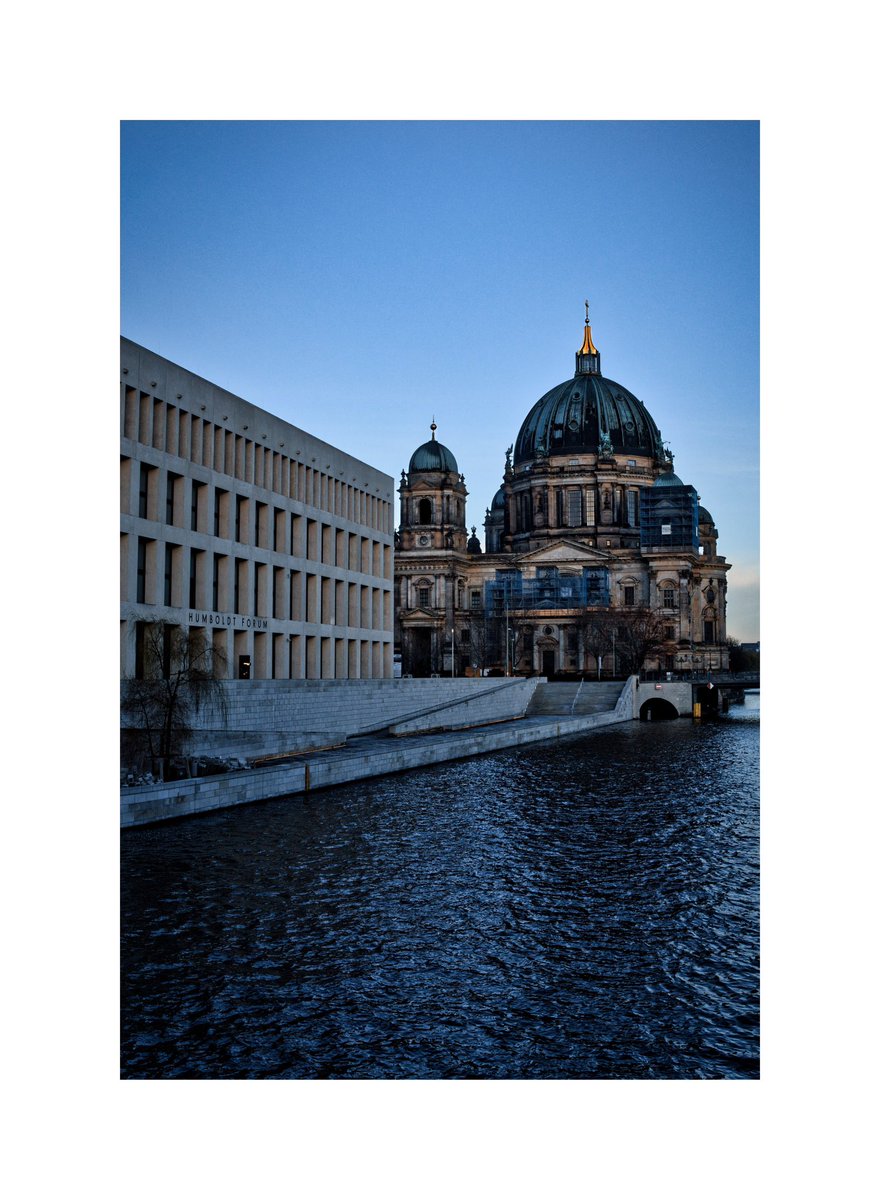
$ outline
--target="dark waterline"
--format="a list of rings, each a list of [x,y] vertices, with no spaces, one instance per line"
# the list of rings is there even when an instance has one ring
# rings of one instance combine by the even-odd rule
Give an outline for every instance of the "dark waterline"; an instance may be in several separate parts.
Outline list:
[[[689,720],[617,727],[586,737],[442,765],[286,801],[274,801],[163,826],[127,831],[122,839],[122,1076],[126,1078],[242,1078],[753,1079],[758,1077],[758,697],[748,695],[727,721],[699,726]]]

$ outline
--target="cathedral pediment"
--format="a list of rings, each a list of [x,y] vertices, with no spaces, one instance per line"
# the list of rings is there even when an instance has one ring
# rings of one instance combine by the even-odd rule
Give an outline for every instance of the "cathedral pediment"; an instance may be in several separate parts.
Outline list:
[[[533,551],[517,556],[517,564],[539,567],[546,565],[557,566],[563,564],[574,564],[579,566],[606,565],[613,559],[608,552],[588,546],[570,539],[560,539]]]
[[[438,615],[437,611],[432,611],[421,607],[412,610],[401,612],[400,617],[401,624],[405,626],[414,625],[425,625],[438,626],[442,623],[442,619]]]

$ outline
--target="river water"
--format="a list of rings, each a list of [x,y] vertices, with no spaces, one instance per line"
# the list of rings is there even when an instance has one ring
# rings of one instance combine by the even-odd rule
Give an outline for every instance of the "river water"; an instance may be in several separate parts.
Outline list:
[[[122,1077],[127,1078],[340,1078],[655,1079],[758,1078],[758,952],[758,696],[749,695],[723,722],[700,725],[689,720],[620,726],[579,738],[476,758],[314,793],[122,834]]]

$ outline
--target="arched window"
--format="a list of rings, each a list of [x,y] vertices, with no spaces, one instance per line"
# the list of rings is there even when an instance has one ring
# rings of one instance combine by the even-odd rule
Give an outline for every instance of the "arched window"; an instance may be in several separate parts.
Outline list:
[[[424,498],[419,501],[418,507],[419,519],[420,524],[432,524],[432,503],[430,499]]]
[[[661,593],[662,607],[666,609],[670,609],[675,607],[675,588],[671,582],[665,581],[661,584]]]
[[[714,608],[710,607],[705,607],[702,614],[703,620],[703,643],[714,644],[716,639],[716,614]]]

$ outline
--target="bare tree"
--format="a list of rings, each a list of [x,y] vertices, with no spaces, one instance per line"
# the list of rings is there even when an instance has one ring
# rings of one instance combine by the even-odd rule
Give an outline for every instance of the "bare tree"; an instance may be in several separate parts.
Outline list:
[[[219,676],[226,668],[225,656],[206,639],[203,630],[187,629],[162,621],[144,626],[141,677],[124,679],[121,710],[127,722],[127,739],[130,746],[147,755],[162,778],[167,778],[170,760],[180,753],[184,740],[192,732],[193,717],[210,703],[226,721],[226,698]]]
[[[611,669],[617,673],[630,675],[638,673],[649,656],[663,646],[665,639],[665,627],[662,615],[648,608],[627,607],[623,608],[582,609],[578,612],[577,625],[584,650],[597,659],[601,657],[613,665]]]
[[[468,639],[464,643],[460,638],[459,643],[462,647],[462,656],[473,667],[479,670],[484,669],[491,665],[489,661],[490,651],[490,640],[488,625],[484,612],[480,609],[472,611],[462,627],[468,631]]]
[[[617,611],[608,609],[591,609],[585,608],[578,611],[575,623],[585,655],[590,655],[597,660],[601,657],[609,662],[615,646],[615,634],[618,618]]]
[[[665,622],[662,614],[647,608],[616,609],[616,628],[615,645],[619,669],[627,675],[638,673],[650,656],[660,651],[666,641],[665,632]]]

